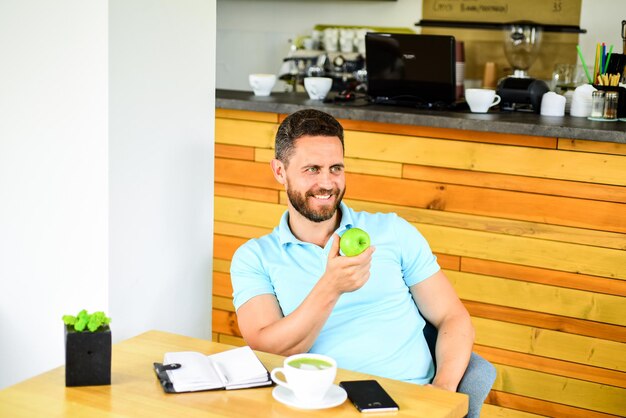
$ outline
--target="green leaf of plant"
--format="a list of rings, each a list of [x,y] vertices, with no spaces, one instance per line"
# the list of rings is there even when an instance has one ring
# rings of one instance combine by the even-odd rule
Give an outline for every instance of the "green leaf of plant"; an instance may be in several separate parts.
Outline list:
[[[78,319],[74,326],[76,331],[82,332],[85,328],[87,324],[87,319],[86,321],[84,315],[83,317]]]
[[[105,316],[103,311],[99,311],[98,312],[94,312],[91,316],[88,325],[88,327],[91,332],[95,332],[102,324]]]
[[[74,329],[78,332],[83,332],[87,328],[90,332],[95,332],[101,327],[109,324],[111,320],[103,311],[98,311],[90,314],[84,309],[80,311],[76,317],[69,315],[64,315],[63,318],[64,323],[69,326],[74,325]]]
[[[100,326],[100,322],[98,321],[94,321],[93,318],[91,319],[87,325],[88,329],[92,332],[95,332]]]
[[[84,309],[78,313],[77,317],[79,320],[84,319],[88,322],[89,316],[88,312]]]

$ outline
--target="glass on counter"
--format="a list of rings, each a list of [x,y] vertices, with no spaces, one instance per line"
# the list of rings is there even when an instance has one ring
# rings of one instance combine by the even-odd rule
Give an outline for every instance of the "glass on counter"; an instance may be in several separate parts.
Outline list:
[[[576,82],[576,71],[577,69],[575,64],[567,64],[559,63],[555,65],[552,77],[551,90],[557,93],[562,95],[569,90],[573,90],[577,87]]]
[[[590,117],[595,118],[603,118],[604,113],[605,101],[605,91],[601,90],[597,90],[592,92],[591,112]]]
[[[618,100],[619,94],[617,91],[607,91],[605,95],[603,114],[603,119],[617,119]]]

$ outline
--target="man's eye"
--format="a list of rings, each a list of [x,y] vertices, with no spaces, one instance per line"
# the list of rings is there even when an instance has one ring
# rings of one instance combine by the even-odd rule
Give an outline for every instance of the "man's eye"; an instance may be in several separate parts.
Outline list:
[[[317,167],[309,167],[308,169],[307,167],[307,172],[314,173],[315,173],[319,170],[318,169]]]
[[[331,172],[336,173],[338,173],[342,171],[343,169],[343,167],[339,166],[334,166],[332,167],[331,168]]]

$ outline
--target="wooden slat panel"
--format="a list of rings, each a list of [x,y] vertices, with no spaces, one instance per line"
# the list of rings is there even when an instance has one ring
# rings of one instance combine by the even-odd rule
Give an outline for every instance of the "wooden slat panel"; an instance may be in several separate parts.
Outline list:
[[[241,334],[238,327],[236,315],[235,313],[221,310],[213,309],[212,314],[212,328],[213,332],[241,337]]]
[[[539,415],[531,413],[501,407],[487,404],[483,404],[481,411],[480,418],[532,418],[545,417],[545,415]]]
[[[223,235],[227,235],[234,236],[247,239],[260,237],[269,234],[272,230],[272,228],[264,228],[247,225],[236,224],[234,223],[216,221],[214,227],[214,233]]]
[[[459,257],[441,253],[435,253],[439,266],[443,269],[460,271],[460,264],[461,258]]]
[[[230,274],[226,273],[217,272],[213,272],[213,295],[232,298],[233,291],[232,284],[230,278]]]
[[[622,415],[626,414],[626,393],[625,389],[547,374],[510,366],[506,366],[495,364],[497,371],[497,376],[493,388],[497,390],[534,398],[546,400],[554,400],[558,399],[561,403],[572,406],[611,414]]]
[[[626,281],[610,279],[580,274],[565,272],[506,263],[463,257],[461,261],[461,271],[470,272],[530,282],[548,284],[558,286],[626,297]]]
[[[626,249],[626,238],[625,234],[543,224],[542,223],[502,219],[486,216],[462,214],[403,206],[349,199],[344,200],[356,210],[363,210],[371,212],[394,212],[411,222],[417,222],[436,225],[455,227],[480,231],[487,231],[516,236],[523,236],[548,240],[568,242],[609,248]],[[281,191],[280,203],[286,203],[286,194]]]
[[[236,184],[244,186],[251,186],[269,189],[280,190],[284,188],[274,178],[270,168],[265,163],[261,163],[226,159],[215,158],[215,183],[221,183]]]
[[[616,418],[616,415],[608,414],[603,413],[586,409],[577,408],[560,404],[503,392],[492,390],[489,395],[486,401],[491,404],[516,409],[521,409],[527,411],[552,417],[585,418]]]
[[[275,136],[277,129],[277,125],[272,123],[257,122],[241,120],[223,119],[218,118],[215,122],[215,142],[218,144],[225,144],[246,146],[262,148],[272,148],[274,145]]]
[[[559,270],[613,278],[626,279],[626,263],[624,263],[624,251],[521,237],[517,237],[484,232],[414,223],[417,228],[427,239],[433,251],[456,255]]]
[[[447,271],[446,274],[461,299],[512,307],[534,311],[626,326],[626,298],[622,297],[533,283],[457,271]]]
[[[430,138],[421,138],[350,131],[345,134],[346,156],[351,157],[432,166],[497,173],[510,174],[607,184],[626,185],[626,172],[623,168],[623,157],[619,156],[540,149],[445,140]],[[581,170],[580,167],[594,167],[594,170]]]
[[[346,179],[348,186],[346,196],[352,199],[462,213],[553,224],[626,233],[626,210],[624,204],[509,191],[419,181],[348,173]]]
[[[247,160],[254,161],[254,148],[245,146],[231,145],[219,144],[215,144],[215,158],[227,158]]]
[[[233,119],[246,120],[266,122],[277,123],[278,121],[278,114],[274,113],[231,109],[216,108],[216,118],[222,118]]]
[[[219,336],[218,338],[219,334],[218,333],[212,332],[212,341],[217,342],[219,341]]]
[[[402,164],[399,163],[383,162],[372,160],[349,158],[345,158],[344,162],[347,172],[375,175],[398,178],[402,177]]]
[[[472,322],[476,330],[476,344],[567,361],[615,370],[622,372],[626,371],[626,358],[623,354],[626,349],[626,344],[592,338],[588,337],[514,324],[473,317]]]
[[[239,247],[247,241],[246,239],[228,236],[218,235],[214,235],[214,257],[217,258],[231,260],[234,253]]]
[[[385,133],[424,137],[463,140],[468,141],[500,144],[519,145],[529,147],[551,148],[552,149],[556,148],[556,138],[549,137],[525,135],[505,134],[444,128],[393,124],[374,122],[342,119],[340,121],[345,130]]]
[[[262,201],[273,203],[278,203],[279,197],[279,192],[276,190],[245,186],[222,183],[215,183],[214,188],[214,192],[216,196],[232,197],[237,198]]]
[[[216,221],[236,223],[248,225],[252,225],[269,228],[274,228],[279,222],[281,217],[286,209],[283,205],[279,205],[261,202],[250,201],[221,197],[215,197],[215,211],[214,216]]]
[[[230,260],[227,260],[215,258],[213,260],[213,271],[218,272],[225,273],[229,273],[230,269]]]
[[[562,196],[625,203],[626,199],[626,187],[594,184],[590,183],[548,179],[505,174],[487,173],[482,172],[405,164],[403,168],[402,177],[409,179],[490,188]]]
[[[229,344],[235,346],[245,346],[246,344],[243,338],[223,334],[219,334],[219,341],[220,343]]]
[[[513,366],[576,379],[605,384],[622,388],[626,388],[626,373],[620,372],[568,362],[520,353],[489,347],[479,345],[475,345],[473,350],[491,362],[509,366]]]
[[[212,303],[213,309],[221,310],[234,313],[235,311],[233,303],[233,299],[229,297],[215,296],[215,294],[212,298]]]
[[[258,162],[268,163],[274,159],[275,155],[275,150],[273,149],[259,148],[255,148],[254,151],[254,159],[257,163]]]
[[[477,317],[502,321],[531,326],[546,329],[587,336],[617,342],[626,343],[626,327],[601,323],[554,315],[508,307],[463,300],[463,303],[471,315]]]
[[[558,149],[577,151],[612,154],[619,155],[626,155],[626,144],[620,143],[585,140],[568,139],[560,138],[558,140]]]

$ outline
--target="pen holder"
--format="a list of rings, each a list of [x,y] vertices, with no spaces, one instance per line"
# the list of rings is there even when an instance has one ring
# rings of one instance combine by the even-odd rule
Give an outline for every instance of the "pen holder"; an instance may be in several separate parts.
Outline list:
[[[619,118],[626,118],[626,88],[622,87],[614,86],[606,86],[594,84],[593,87],[599,90],[608,91],[616,91],[620,94],[618,95],[617,116]]]

